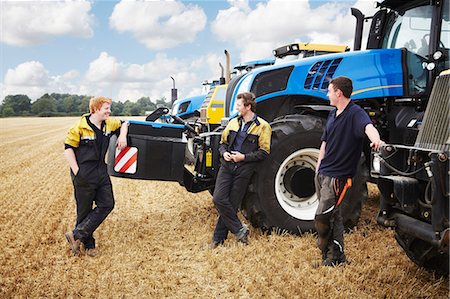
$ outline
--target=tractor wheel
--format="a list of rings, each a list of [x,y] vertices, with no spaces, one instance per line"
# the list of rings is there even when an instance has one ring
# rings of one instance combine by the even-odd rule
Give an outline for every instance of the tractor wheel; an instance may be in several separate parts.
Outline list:
[[[445,252],[440,252],[437,248],[426,242],[412,236],[406,233],[396,230],[396,234],[395,237],[400,246],[402,247],[408,257],[415,263],[419,266],[424,268],[428,270],[435,271],[439,275],[449,276],[449,253],[447,249]]]
[[[324,119],[317,117],[305,115],[297,115],[293,116],[287,116],[272,123],[272,138],[271,153],[267,159],[261,163],[252,179],[243,202],[242,207],[244,214],[254,226],[267,230],[275,229],[281,232],[286,232],[298,234],[314,230],[314,218],[318,203],[314,182],[315,170],[319,153],[320,139],[325,123]],[[360,169],[352,187],[344,199],[341,210],[344,222],[347,227],[355,225],[359,218],[363,201],[367,198],[367,188],[366,184],[367,176]]]

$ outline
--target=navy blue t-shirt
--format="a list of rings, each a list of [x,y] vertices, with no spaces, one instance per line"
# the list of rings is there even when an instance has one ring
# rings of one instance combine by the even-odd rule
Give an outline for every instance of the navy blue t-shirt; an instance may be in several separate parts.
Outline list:
[[[352,102],[350,102],[341,114],[336,117],[337,109],[331,111],[328,117],[326,127],[321,138],[321,140],[326,142],[324,158],[322,160],[319,169],[319,173],[330,177],[339,178],[352,178],[356,173],[358,162],[360,158],[362,149],[363,141],[365,137],[365,127],[372,122],[366,112],[360,107]]]

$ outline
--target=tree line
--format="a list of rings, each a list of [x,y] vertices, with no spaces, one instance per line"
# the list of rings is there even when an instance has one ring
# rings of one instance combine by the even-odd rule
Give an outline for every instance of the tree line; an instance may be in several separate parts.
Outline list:
[[[26,95],[9,95],[5,97],[3,102],[0,106],[0,116],[4,117],[17,116],[39,116],[43,117],[54,116],[78,116],[89,112],[89,102],[92,96],[64,94],[53,93],[51,94],[45,94],[34,102]],[[165,96],[155,102],[151,101],[149,97],[142,97],[135,102],[128,101],[122,102],[118,102],[114,101],[111,107],[111,114],[118,116],[140,116],[145,115],[147,111],[152,111],[161,106],[171,107],[170,101],[166,101]]]

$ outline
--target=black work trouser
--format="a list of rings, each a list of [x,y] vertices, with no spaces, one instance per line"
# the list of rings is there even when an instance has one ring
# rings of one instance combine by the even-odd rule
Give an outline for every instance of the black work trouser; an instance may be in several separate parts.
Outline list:
[[[241,205],[242,200],[245,194],[251,177],[254,171],[254,163],[245,163],[222,162],[216,181],[213,197],[213,201],[216,208],[218,210],[219,216],[214,232],[213,239],[216,242],[223,242],[227,238],[229,230],[236,235],[243,226],[237,215],[237,212]]]
[[[80,173],[73,177],[73,181],[76,203],[77,215],[76,226],[73,232],[75,239],[79,239],[85,246],[85,248],[95,248],[95,240],[93,237],[93,233],[106,218],[113,209],[115,203],[112,189],[112,185],[108,174],[104,171],[97,169],[92,173],[85,177]],[[94,201],[96,206],[93,208]]]
[[[322,253],[323,260],[327,258],[334,260],[341,258],[344,254],[344,231],[343,220],[341,215],[340,206],[338,202],[339,197],[344,187],[346,180],[340,180],[319,174],[317,174],[315,179],[316,191],[318,197],[319,203],[315,216],[315,226],[318,236],[317,243]]]

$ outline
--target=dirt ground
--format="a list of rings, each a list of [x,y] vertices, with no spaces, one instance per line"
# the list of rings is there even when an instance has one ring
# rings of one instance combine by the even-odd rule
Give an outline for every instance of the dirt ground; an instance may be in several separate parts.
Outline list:
[[[449,279],[436,277],[413,264],[404,254],[394,239],[392,231],[379,228],[374,221],[378,194],[373,185],[361,221],[353,232],[345,236],[347,256],[351,264],[338,268],[313,267],[320,258],[313,236],[264,235],[254,228],[251,232],[249,246],[237,245],[232,238],[217,250],[209,250],[207,246],[210,240],[217,215],[208,192],[190,194],[176,183],[112,178],[116,201],[115,209],[95,233],[99,252],[97,258],[71,256],[64,233],[73,227],[75,219],[75,207],[68,167],[63,156],[63,143],[67,129],[77,118],[13,118],[0,120],[0,259],[0,298],[74,297],[125,298],[438,298],[449,298]]]

